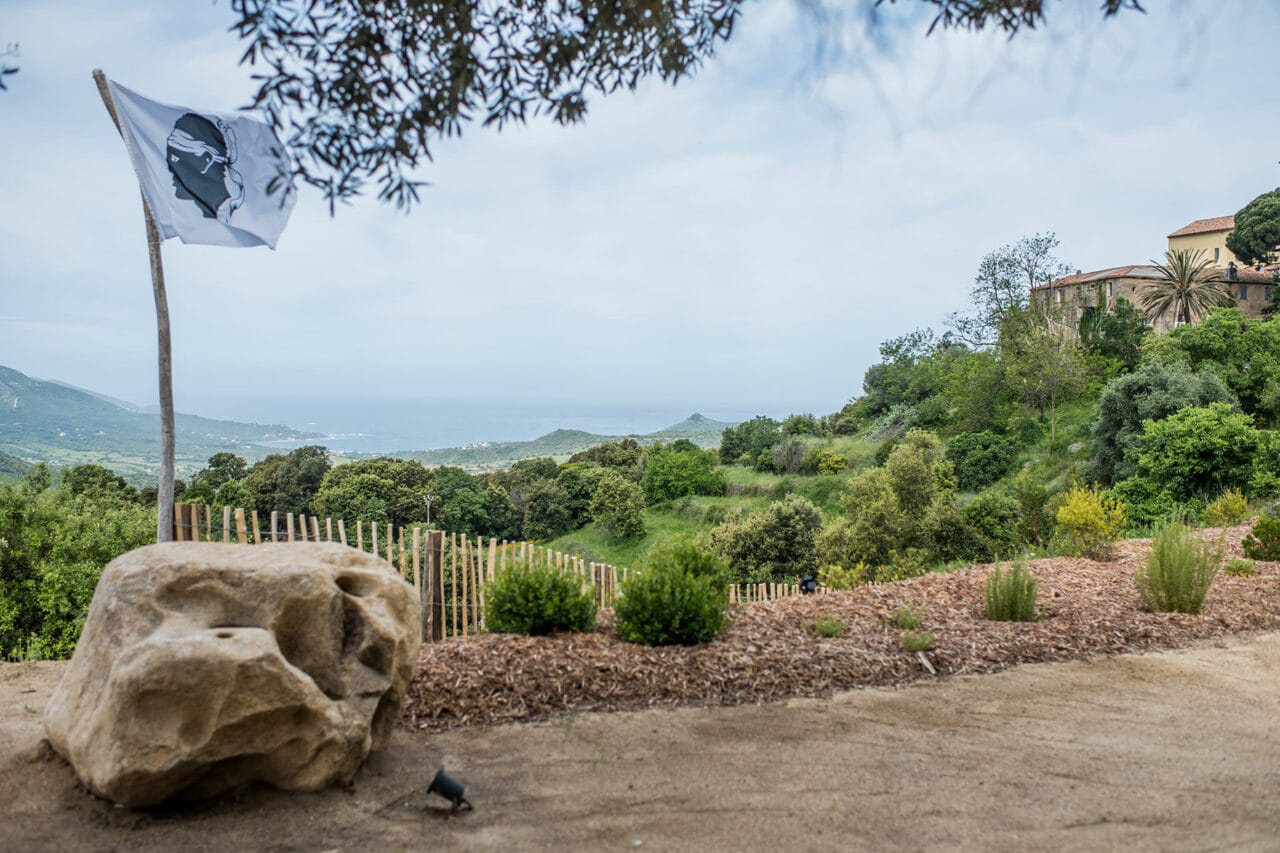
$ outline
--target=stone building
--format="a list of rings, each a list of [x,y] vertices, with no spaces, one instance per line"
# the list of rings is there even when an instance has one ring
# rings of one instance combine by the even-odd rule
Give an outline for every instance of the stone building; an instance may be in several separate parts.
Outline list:
[[[1162,278],[1159,268],[1151,264],[1136,264],[1068,275],[1032,288],[1032,299],[1061,313],[1064,323],[1071,329],[1078,329],[1080,318],[1100,305],[1112,306],[1118,298],[1126,299],[1140,309],[1140,297],[1145,289]],[[1213,278],[1227,286],[1238,306],[1247,316],[1262,317],[1262,308],[1272,296],[1276,283],[1276,272],[1280,265],[1243,267],[1224,242],[1234,226],[1234,216],[1196,220],[1168,235],[1168,251],[1181,249],[1202,250],[1214,266]],[[1156,332],[1167,332],[1175,325],[1173,317],[1165,315],[1152,324]]]

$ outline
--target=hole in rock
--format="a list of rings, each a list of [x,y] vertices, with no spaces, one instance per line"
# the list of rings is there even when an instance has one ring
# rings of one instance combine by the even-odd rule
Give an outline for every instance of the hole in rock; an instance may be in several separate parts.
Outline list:
[[[347,575],[343,575],[336,578],[336,584],[343,592],[356,597],[362,597],[366,591],[366,586],[359,577]]]

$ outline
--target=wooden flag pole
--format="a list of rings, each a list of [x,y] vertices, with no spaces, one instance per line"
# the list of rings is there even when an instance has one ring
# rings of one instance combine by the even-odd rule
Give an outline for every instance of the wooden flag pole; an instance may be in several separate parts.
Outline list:
[[[159,381],[159,397],[161,417],[161,454],[158,487],[157,542],[166,542],[174,540],[174,474],[175,444],[170,327],[161,253],[161,239],[144,195],[143,205],[157,322]],[[102,69],[94,69],[93,77],[105,106],[118,132],[120,132],[120,122]]]

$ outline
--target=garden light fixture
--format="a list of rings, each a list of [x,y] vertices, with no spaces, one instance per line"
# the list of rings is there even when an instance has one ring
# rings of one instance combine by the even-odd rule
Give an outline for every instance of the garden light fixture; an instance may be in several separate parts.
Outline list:
[[[453,806],[450,814],[456,814],[464,804],[468,810],[473,810],[473,806],[464,796],[465,786],[445,773],[444,767],[440,767],[427,790],[428,795],[434,793],[452,802]]]
[[[815,593],[817,589],[817,583],[816,578],[812,575],[806,575],[801,578],[799,584],[799,589],[802,594],[807,595]]]

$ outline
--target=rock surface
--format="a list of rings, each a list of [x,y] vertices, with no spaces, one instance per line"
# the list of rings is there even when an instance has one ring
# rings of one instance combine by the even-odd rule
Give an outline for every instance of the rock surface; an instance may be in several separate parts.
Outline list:
[[[269,544],[250,546],[202,543],[164,543],[137,549],[109,563],[96,590],[78,647],[45,712],[44,727],[49,740],[93,793],[135,808],[213,796],[257,780],[288,790],[312,790],[349,781],[371,750],[385,744],[400,710],[420,641],[419,607],[414,591],[377,558],[338,544]]]

